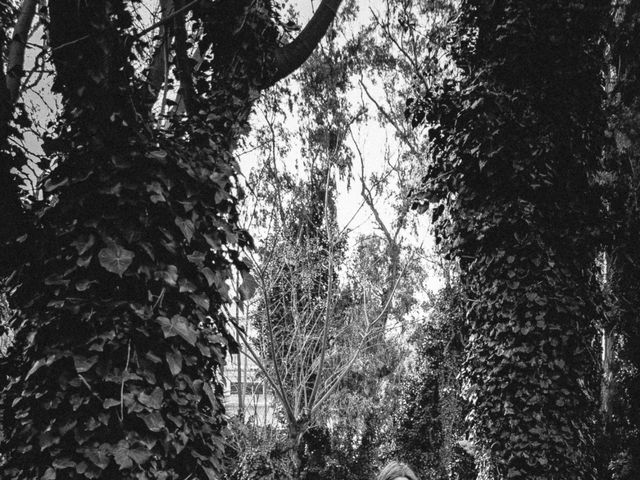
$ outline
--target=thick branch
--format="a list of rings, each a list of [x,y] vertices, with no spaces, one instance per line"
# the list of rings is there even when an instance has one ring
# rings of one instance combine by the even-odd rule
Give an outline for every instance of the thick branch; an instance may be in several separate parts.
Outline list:
[[[187,49],[187,38],[185,26],[185,20],[184,13],[174,17],[175,45],[177,72],[180,82],[180,88],[179,92],[182,96],[186,112],[189,117],[194,111],[195,103],[192,72]],[[184,10],[183,0],[175,0],[175,7],[180,11]]]
[[[24,61],[24,52],[29,31],[35,12],[35,0],[26,0],[23,4],[15,26],[13,40],[8,42],[8,62],[5,76],[4,65],[0,65],[0,203],[1,207],[0,212],[0,277],[10,272],[7,268],[16,254],[16,249],[6,249],[7,244],[12,242],[23,230],[24,212],[22,208],[20,197],[21,192],[12,170],[17,166],[16,158],[8,154],[10,129],[10,124],[13,114],[14,106],[18,96]],[[9,15],[10,10],[6,4],[0,4],[0,15]],[[6,39],[4,32],[0,32],[0,51],[4,49]]]
[[[16,102],[19,96],[21,78],[23,74],[24,58],[28,36],[35,13],[37,4],[37,0],[24,0],[21,7],[19,17],[14,29],[12,40],[9,45],[8,58],[8,68],[6,76],[6,84],[9,91],[10,101],[12,104]]]
[[[172,0],[160,0],[161,19],[157,26],[159,26],[159,36],[160,38],[146,74],[147,81],[154,103],[157,98],[159,92],[162,85],[167,79],[165,78],[167,54],[169,46],[168,36],[165,25],[166,21],[170,18],[170,14],[174,9]]]
[[[275,71],[265,86],[270,86],[289,75],[299,68],[309,57],[326,33],[331,23],[335,17],[342,0],[323,0],[311,19],[297,37],[290,43],[277,49],[274,53],[274,61]]]

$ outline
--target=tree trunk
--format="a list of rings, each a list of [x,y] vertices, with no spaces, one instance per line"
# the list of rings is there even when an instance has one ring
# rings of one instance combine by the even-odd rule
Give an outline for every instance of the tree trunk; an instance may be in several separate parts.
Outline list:
[[[288,430],[289,457],[291,461],[292,467],[293,479],[300,479],[303,472],[303,460],[300,453],[301,442],[304,433],[298,425],[294,424],[295,425],[289,425]]]
[[[640,115],[640,59],[637,54],[640,49],[640,3],[632,0],[621,0],[612,7],[613,14],[608,32],[610,36],[609,65],[612,78],[609,99],[609,126],[614,138],[614,143],[607,152],[607,164],[611,170],[613,181],[610,203],[610,217],[614,232],[610,243],[611,257],[609,289],[611,293],[613,318],[617,350],[614,354],[616,377],[613,391],[609,390],[609,398],[603,400],[603,404],[612,414],[607,415],[610,434],[608,441],[612,454],[607,467],[620,470],[619,479],[640,479],[640,364],[640,256],[640,135],[638,131],[638,119]]]
[[[224,458],[222,390],[216,374],[233,339],[227,332],[223,304],[232,302],[224,285],[232,268],[247,270],[236,252],[250,246],[250,238],[238,225],[237,165],[231,151],[248,119],[253,91],[266,61],[255,56],[256,43],[266,50],[273,49],[264,31],[275,32],[269,9],[250,8],[251,20],[232,49],[217,50],[200,76],[204,110],[188,126],[176,121],[169,131],[161,130],[145,108],[143,86],[134,72],[131,14],[126,1],[80,2],[73,0],[49,1],[51,50],[56,71],[54,89],[62,98],[63,110],[47,153],[57,166],[44,180],[44,200],[30,205],[37,219],[23,240],[33,255],[13,258],[10,283],[12,304],[19,312],[12,322],[17,346],[3,363],[0,399],[5,437],[0,443],[0,478],[9,480],[69,478],[219,478]],[[238,20],[230,14],[209,19],[205,27],[219,35],[220,42],[232,39],[228,28]],[[7,180],[3,161],[0,182]]]
[[[23,0],[17,22],[14,28],[13,37],[9,45],[8,58],[8,69],[6,73],[6,81],[10,96],[10,100],[13,104],[18,100],[23,73],[24,61],[24,56],[31,26],[36,10],[37,4],[37,0]]]
[[[600,243],[599,194],[593,187],[592,178],[596,175],[604,142],[603,89],[601,79],[604,63],[600,37],[606,21],[609,1],[507,0],[498,2],[464,1],[459,19],[460,42],[455,53],[461,72],[461,85],[447,89],[439,99],[427,98],[430,122],[441,125],[430,134],[437,159],[428,170],[424,203],[444,202],[448,213],[437,222],[436,241],[442,244],[446,253],[459,262],[470,330],[467,355],[462,372],[471,409],[469,418],[478,448],[485,458],[483,472],[500,480],[594,479],[594,429],[599,385],[598,370],[591,347],[597,335],[594,323],[598,317],[595,260]]]

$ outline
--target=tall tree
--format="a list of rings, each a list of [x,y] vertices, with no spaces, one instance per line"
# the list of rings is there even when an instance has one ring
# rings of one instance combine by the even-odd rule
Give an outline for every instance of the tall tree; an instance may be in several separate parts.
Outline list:
[[[640,401],[640,276],[640,248],[637,240],[640,233],[640,128],[640,60],[637,53],[640,48],[640,3],[631,1],[613,2],[609,30],[609,95],[608,99],[609,129],[613,140],[607,152],[605,170],[611,186],[607,204],[613,229],[608,243],[607,268],[607,287],[611,297],[611,313],[605,336],[605,361],[602,407],[608,432],[606,448],[611,454],[608,478],[629,479],[640,477],[640,417],[637,406]]]
[[[255,93],[289,74],[305,61],[329,25],[341,0],[324,0],[309,23],[292,43],[279,47],[277,14],[268,0],[257,2],[223,0],[199,2],[163,1],[161,20],[143,29],[132,14],[138,1],[49,1],[48,35],[55,73],[54,92],[61,95],[63,106],[54,136],[47,142],[43,199],[32,202],[22,229],[3,229],[0,241],[7,255],[1,274],[7,277],[16,314],[11,322],[16,342],[2,365],[3,387],[0,397],[6,436],[0,447],[7,460],[0,466],[3,478],[138,478],[218,478],[223,457],[221,388],[217,373],[231,339],[220,307],[229,301],[225,284],[232,267],[246,271],[238,252],[252,243],[249,235],[238,227],[237,205],[242,196],[232,149],[245,129]],[[10,97],[0,88],[3,121],[10,122],[23,67],[19,57],[3,54],[10,68],[3,68]],[[146,75],[145,52],[145,35],[161,27],[163,44],[150,58],[164,61],[163,76]],[[178,86],[178,108],[161,124],[150,108],[174,80]],[[24,0],[13,30],[12,45],[24,49],[36,1]],[[3,191],[19,193],[8,159],[13,157],[7,139],[14,133],[3,126],[1,142]],[[1,225],[17,225],[10,216],[4,208]]]
[[[597,251],[599,203],[591,185],[603,145],[602,85],[603,57],[599,42],[609,3],[599,0],[585,0],[573,2],[508,0],[496,2],[465,0],[462,5],[455,57],[462,78],[458,89],[452,81],[444,85],[441,94],[422,99],[431,111],[428,119],[438,126],[429,133],[435,146],[435,160],[425,180],[422,202],[439,203],[433,210],[437,239],[451,258],[459,261],[470,331],[467,359],[463,369],[467,397],[471,403],[470,419],[478,451],[476,457],[482,474],[495,479],[594,479],[593,442],[595,417],[594,354],[590,350],[594,319],[598,317],[594,261]]]

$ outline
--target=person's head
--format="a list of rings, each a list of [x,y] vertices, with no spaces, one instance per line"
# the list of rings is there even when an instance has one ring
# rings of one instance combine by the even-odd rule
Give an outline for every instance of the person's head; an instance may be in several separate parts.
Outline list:
[[[408,465],[398,462],[392,461],[385,466],[380,472],[375,480],[418,480],[418,478]]]

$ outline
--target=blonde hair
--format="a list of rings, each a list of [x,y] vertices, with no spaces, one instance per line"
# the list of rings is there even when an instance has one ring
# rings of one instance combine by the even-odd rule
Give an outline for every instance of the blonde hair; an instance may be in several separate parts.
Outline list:
[[[418,480],[418,478],[408,465],[400,462],[392,461],[385,466],[380,472],[376,478],[376,480],[393,480],[400,477],[405,477],[410,480]]]

